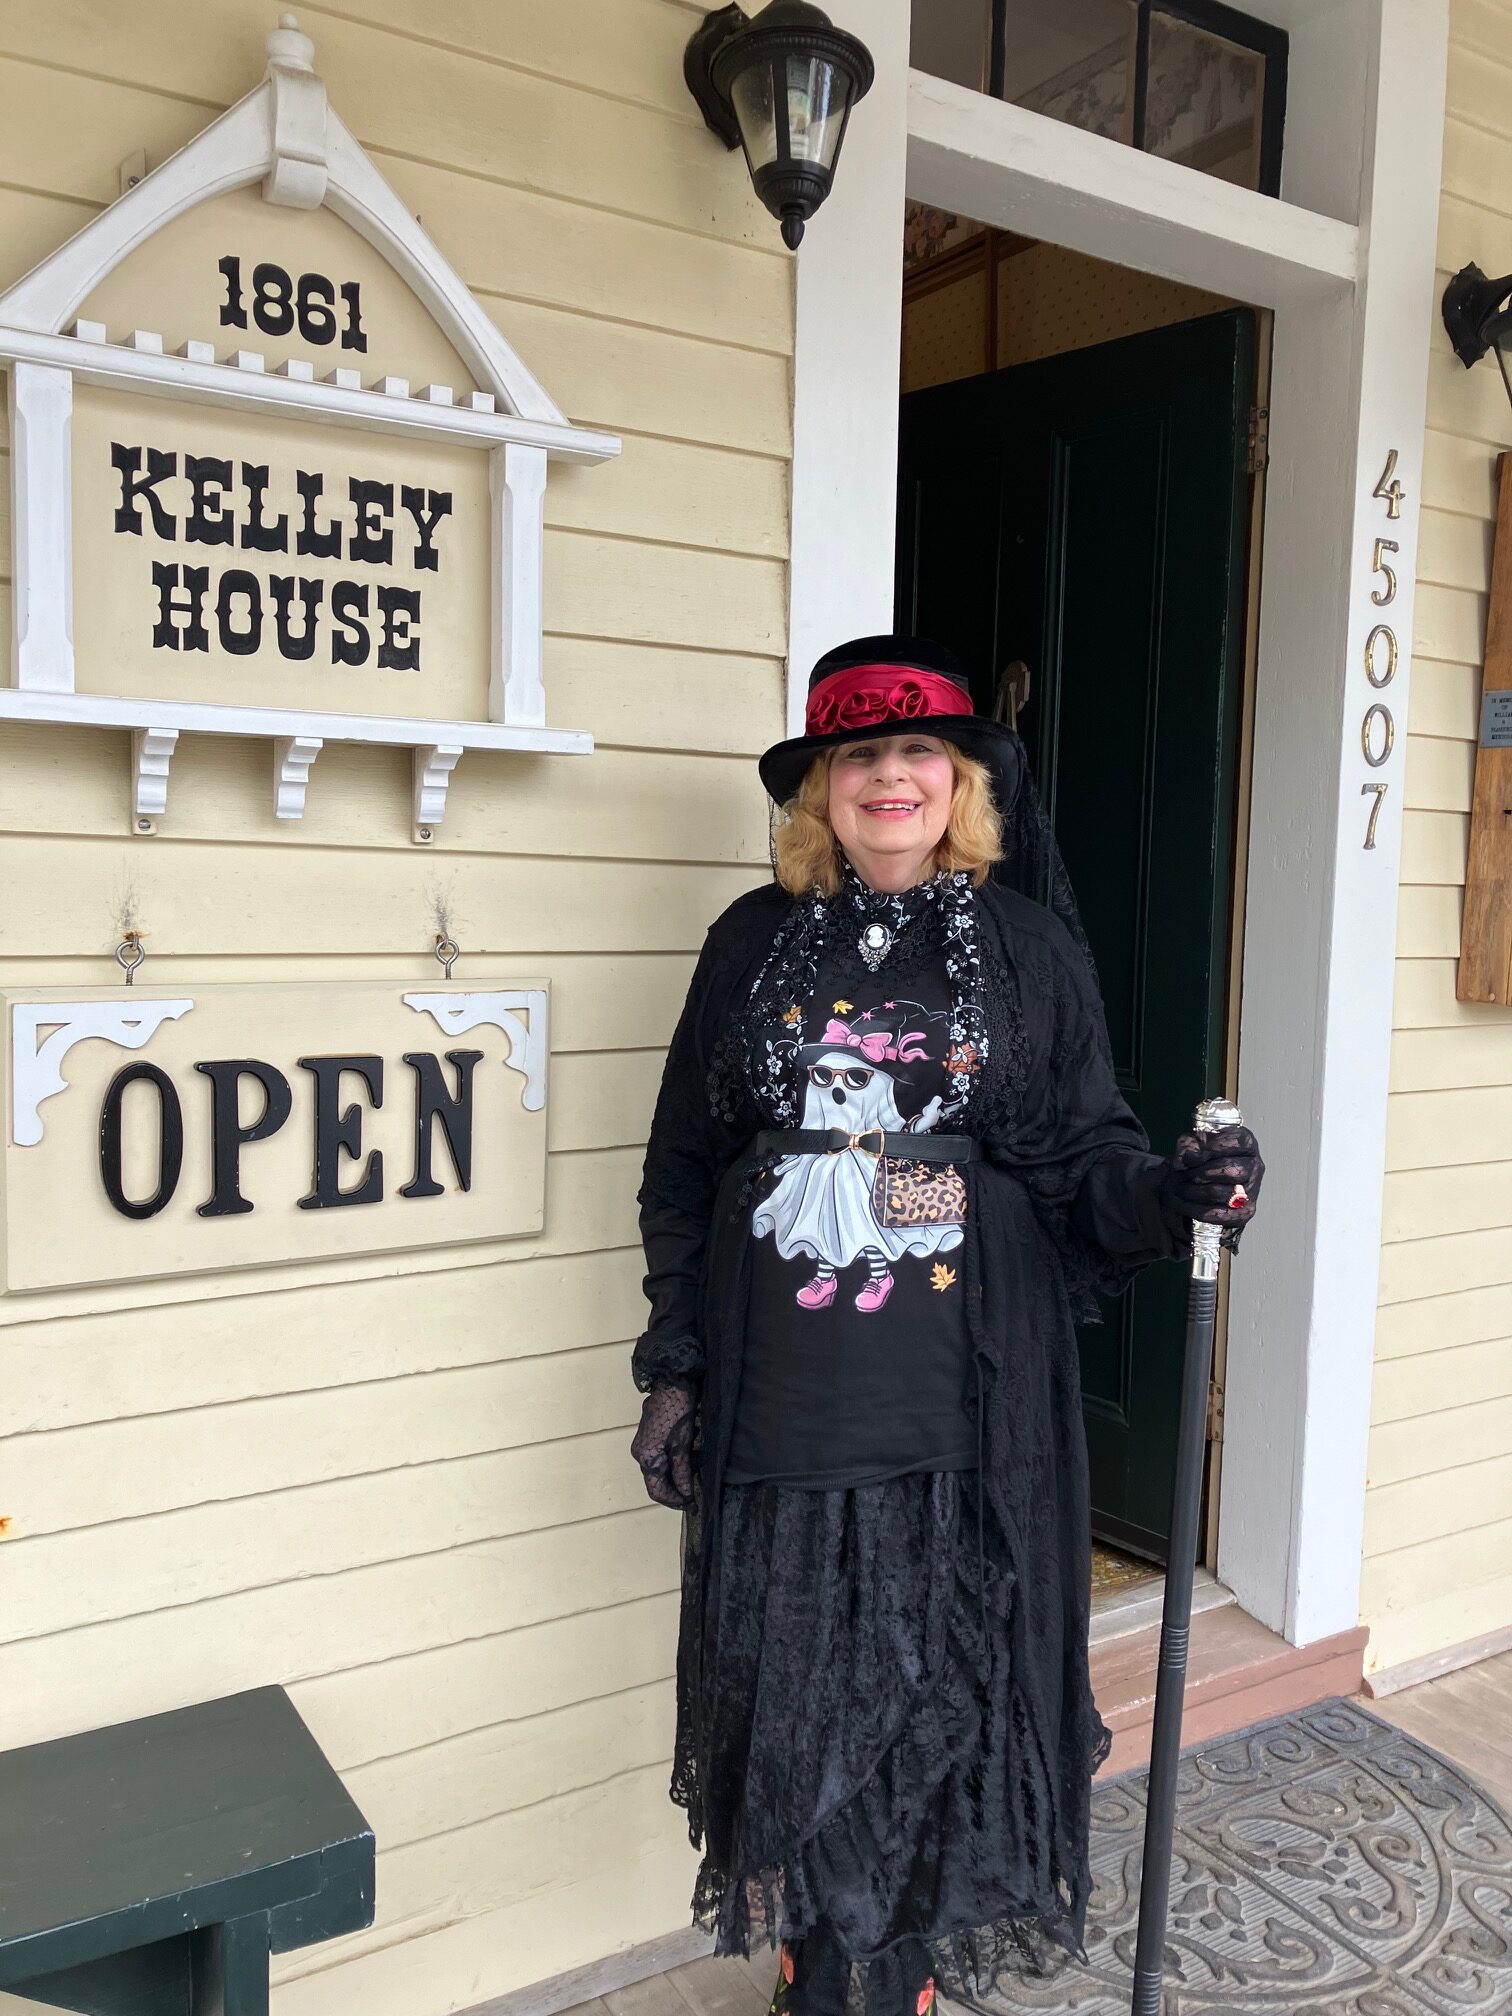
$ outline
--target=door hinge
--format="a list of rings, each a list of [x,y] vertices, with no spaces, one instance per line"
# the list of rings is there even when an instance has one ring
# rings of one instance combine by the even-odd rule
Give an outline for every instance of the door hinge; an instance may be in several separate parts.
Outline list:
[[[1206,1429],[1206,1440],[1211,1443],[1221,1442],[1223,1438],[1224,1403],[1223,1389],[1216,1380],[1211,1380],[1209,1386]]]
[[[1248,437],[1245,470],[1252,475],[1261,472],[1268,466],[1268,432],[1269,408],[1251,406],[1248,417]]]

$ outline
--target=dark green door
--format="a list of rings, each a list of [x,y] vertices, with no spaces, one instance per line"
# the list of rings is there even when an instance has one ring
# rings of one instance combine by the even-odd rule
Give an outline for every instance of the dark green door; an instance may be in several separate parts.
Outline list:
[[[1254,315],[1240,309],[905,396],[901,404],[897,625],[951,642],[984,677],[976,705],[989,710],[997,677],[1014,659],[1031,668],[1031,699],[1019,718],[1097,959],[1120,1083],[1159,1152],[1166,1152],[1200,1098],[1222,1090],[1222,1031],[1232,877],[1235,764],[1242,678],[1244,582],[1250,491],[1246,460],[1254,377]],[[1185,1301],[1185,1270],[1151,1268],[1080,1337],[1095,1528],[1106,1539],[1163,1557],[1169,1523]]]

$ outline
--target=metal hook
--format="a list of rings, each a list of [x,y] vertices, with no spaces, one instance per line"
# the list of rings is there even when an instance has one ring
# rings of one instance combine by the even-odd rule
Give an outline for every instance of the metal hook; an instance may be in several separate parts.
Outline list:
[[[128,987],[133,984],[135,972],[144,962],[147,955],[141,941],[141,934],[135,930],[127,930],[113,955],[125,974],[125,983]]]
[[[446,980],[451,980],[453,966],[460,955],[460,948],[450,936],[441,932],[437,932],[434,945],[435,955],[442,965]]]

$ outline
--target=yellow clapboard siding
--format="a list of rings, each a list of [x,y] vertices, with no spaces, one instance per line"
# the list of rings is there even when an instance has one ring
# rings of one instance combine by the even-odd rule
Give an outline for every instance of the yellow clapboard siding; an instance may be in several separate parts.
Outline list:
[[[632,746],[750,756],[783,738],[785,679],[782,659],[633,643],[619,639],[547,638],[544,647],[544,671],[552,719],[589,730],[599,747]],[[747,776],[754,793],[760,788],[752,765]]]
[[[594,35],[583,34],[581,12],[546,0],[512,0],[508,11],[430,0],[420,16],[408,0],[386,5],[340,6],[321,0],[304,26],[322,44],[328,20],[344,17],[353,27],[374,29],[373,60],[407,61],[416,38],[609,94],[642,101],[688,118],[697,116],[690,100],[678,104],[681,47],[687,32],[677,11],[660,0],[618,0],[610,10],[594,10]],[[184,35],[185,0],[141,0],[128,19],[85,0],[58,0],[44,20],[8,14],[0,25],[0,49],[9,54],[97,73],[225,106],[243,94],[263,63],[263,14],[240,0],[194,0],[195,35]],[[397,31],[387,45],[377,30]]]
[[[1509,1143],[1508,1127],[1512,1120],[1512,1085],[1465,1090],[1450,1090],[1393,1095],[1388,1104],[1387,1170],[1418,1169],[1461,1163],[1495,1165]],[[1512,1163],[1502,1163],[1500,1176],[1489,1166],[1483,1179],[1494,1188],[1499,1187],[1512,1206]],[[1511,1209],[1506,1222],[1512,1223]]]
[[[1420,521],[1417,582],[1482,592],[1490,574],[1492,521],[1462,514],[1425,508]]]
[[[1416,1168],[1387,1175],[1384,1187],[1383,1240],[1390,1244],[1512,1225],[1512,1162],[1491,1161]]]
[[[1392,1085],[1395,1091],[1408,1092],[1465,1087],[1500,1088],[1512,1081],[1512,1024],[1502,1022],[1482,1028],[1468,1027],[1449,1030],[1397,1030],[1392,1043]]]
[[[1373,1392],[1373,1423],[1378,1424],[1403,1420],[1512,1393],[1512,1332],[1472,1344],[1429,1343],[1409,1357],[1382,1358],[1376,1365]]]
[[[1512,1396],[1464,1407],[1450,1408],[1409,1421],[1380,1423],[1372,1427],[1369,1448],[1369,1479],[1373,1489],[1410,1478],[1437,1476],[1444,1491],[1456,1491],[1455,1474],[1465,1466],[1495,1458],[1512,1446]]]
[[[35,192],[0,188],[0,290],[6,290],[41,260],[78,231],[97,213],[99,205],[43,195]]]
[[[757,863],[768,859],[767,829],[759,783],[751,759],[605,750],[580,759],[473,750],[457,765],[432,855],[520,855],[534,851],[554,826],[555,855]],[[234,830],[258,847],[414,851],[405,811],[413,790],[409,750],[335,744],[323,750],[312,776],[304,818],[281,822],[272,816],[267,744],[259,739],[187,735],[175,754],[170,811],[158,835],[178,842],[213,841]],[[127,834],[128,746],[126,731],[0,723],[0,830],[22,835],[79,833],[115,840]],[[566,802],[564,766],[580,760],[594,785]]]
[[[1447,664],[1424,657],[1414,657],[1409,719],[1412,734],[1441,737],[1473,744],[1478,737],[1481,675],[1479,666]]]
[[[708,548],[776,560],[786,559],[786,465],[776,457],[734,452],[716,446],[642,433],[624,435],[620,456],[596,465],[563,463],[553,470],[546,492],[546,518],[549,526]]]
[[[1404,1301],[1378,1310],[1376,1340],[1378,1363],[1400,1356],[1432,1355],[1437,1349],[1454,1349],[1460,1345],[1512,1336],[1512,1282],[1479,1288],[1466,1289],[1426,1301]]]
[[[1430,328],[1428,367],[1429,409],[1436,425],[1447,431],[1484,442],[1494,441],[1506,426],[1507,401],[1498,371],[1466,370],[1451,350],[1438,318]],[[1448,277],[1445,273],[1436,279],[1439,294]],[[1453,591],[1431,590],[1434,595]]]
[[[461,2009],[473,2006],[480,1981],[510,1990],[561,1977],[580,1964],[587,1927],[603,1953],[620,1953],[644,1941],[646,1925],[682,1926],[699,1859],[688,1845],[686,1826],[669,1806],[659,1813],[648,1797],[646,1803],[613,1810],[613,1823],[628,1828],[620,1854],[605,1865],[565,1876],[552,1890],[549,1910],[534,1896],[489,1912],[457,1919],[424,1935],[388,1943],[333,1970],[318,1965],[319,1947],[276,1958],[272,1970],[278,2016],[325,2016],[328,2009],[361,2007],[364,2016],[414,2016],[417,2008]],[[606,1825],[604,1811],[594,1808],[594,1824]],[[33,2016],[19,2005],[13,2016]],[[647,1815],[657,1815],[648,1834]]]
[[[611,1343],[568,1350],[548,1350],[506,1361],[232,1403],[208,1416],[201,1410],[160,1414],[8,1439],[3,1469],[13,1538],[8,1559],[26,1555],[28,1536],[135,1520],[178,1508],[195,1508],[357,1477],[380,1479],[387,1473],[513,1449],[530,1455],[634,1421],[641,1403],[630,1378],[630,1343]],[[400,1521],[393,1536],[401,1542],[406,1526]]]
[[[671,1590],[677,1585],[680,1521],[643,1497],[638,1509],[448,1551],[273,1584],[226,1597],[0,1646],[0,1683],[8,1698],[7,1742],[18,1745],[267,1683],[271,1670],[286,1680],[307,1679],[468,1639],[485,1637]]]
[[[1435,659],[1479,665],[1483,654],[1486,594],[1426,583],[1418,588],[1415,599],[1413,649]]]
[[[1463,895],[1460,889],[1446,885],[1408,885],[1399,889],[1397,951],[1400,965],[1411,960],[1457,960],[1461,933]]]
[[[1505,63],[1512,59],[1512,22],[1503,0],[1455,0],[1450,13],[1450,47],[1461,49],[1477,49]]]
[[[1412,810],[1456,813],[1468,816],[1472,804],[1475,749],[1472,742],[1414,733],[1407,740],[1404,803]]]
[[[1488,1028],[1512,1024],[1512,1009],[1480,1003],[1460,1003],[1455,994],[1457,956],[1398,959],[1394,995],[1394,1020],[1396,1028]]]
[[[1485,202],[1489,193],[1494,197],[1512,184],[1512,143],[1477,128],[1456,116],[1451,108],[1445,122],[1442,182],[1443,190],[1468,200]]]
[[[0,1624],[0,1642],[73,1631],[111,1620],[193,1606],[302,1578],[322,1578],[336,1561],[350,1568],[420,1558],[441,1562],[454,1550],[633,1512],[648,1501],[629,1447],[641,1403],[629,1380],[628,1351],[612,1353],[616,1371],[602,1378],[603,1393],[575,1399],[570,1418],[550,1423],[557,1438],[431,1465],[422,1463],[298,1487],[286,1477],[277,1490],[249,1500],[225,1500],[12,1542],[7,1547],[7,1582],[16,1606]],[[546,1365],[536,1365],[527,1388],[551,1390]],[[24,1493],[13,1495],[19,1529],[26,1516]],[[574,1432],[583,1417],[596,1424],[593,1433]],[[345,1460],[360,1464],[363,1452],[351,1448]]]
[[[429,953],[433,939],[437,856],[415,849],[385,857],[383,902],[369,906],[353,902],[372,873],[360,856],[302,847],[252,847],[236,842],[177,842],[164,835],[130,850],[130,886],[151,951],[269,951],[291,956],[356,952]],[[742,892],[771,878],[748,867],[451,854],[446,863],[451,903],[468,960],[507,956],[518,965],[517,946],[534,952],[680,950],[700,945],[709,922]],[[94,840],[64,848],[45,839],[13,836],[0,847],[0,954],[111,951],[126,873],[125,848]]]
[[[15,1322],[0,1333],[0,1383],[8,1395],[7,1430],[13,1436],[282,1395],[291,1396],[526,1358],[612,1343],[643,1319],[643,1255],[638,1247],[545,1259],[473,1265],[456,1253],[448,1270],[290,1289],[263,1275],[263,1291],[228,1296],[217,1305],[212,1325],[198,1301]]]
[[[1470,261],[1483,264],[1488,257],[1494,267],[1504,245],[1505,213],[1483,203],[1473,203],[1446,191],[1441,195],[1437,247],[1437,264],[1440,270],[1452,273]],[[1425,481],[1424,501],[1439,501],[1431,498]],[[1487,491],[1487,516],[1491,515],[1491,498]]]
[[[671,1681],[663,1679],[465,1733],[414,1753],[392,1757],[351,1772],[346,1784],[388,1854],[408,1844],[468,1827],[629,1770],[670,1761],[673,1749],[675,1698]]]
[[[1379,1299],[1384,1303],[1421,1300],[1471,1289],[1512,1283],[1512,1230],[1495,1229],[1401,1242],[1382,1247]]]
[[[1487,455],[1484,442],[1455,435],[1437,423],[1431,408],[1424,441],[1423,501],[1441,509],[1461,511],[1489,520],[1495,515],[1495,481],[1494,458]]]
[[[1363,1593],[1370,1606],[1361,1610],[1370,1627],[1365,1669],[1373,1673],[1451,1646],[1463,1644],[1504,1628],[1512,1610],[1512,1578],[1511,1574],[1467,1586],[1456,1579],[1419,1604],[1377,1601],[1377,1583],[1368,1579]]]
[[[1413,1549],[1457,1535],[1466,1535],[1493,1522],[1512,1521],[1512,1453],[1458,1469],[1447,1477],[1435,1475],[1377,1487],[1367,1494],[1363,1555],[1367,1560],[1384,1558],[1406,1548]]]
[[[548,386],[556,403],[578,423],[712,443],[758,455],[783,456],[789,447],[788,362],[783,357],[621,324],[609,331],[597,318],[515,301],[498,318],[510,341]],[[628,440],[621,453],[634,454]]]
[[[509,1717],[525,1717],[622,1687],[643,1686],[671,1675],[674,1669],[679,1594],[673,1590],[479,1639],[474,1638],[297,1683],[293,1693],[299,1710],[338,1771],[421,1749]],[[678,1515],[667,1511],[668,1524],[678,1524]]]
[[[1456,1532],[1397,1549],[1387,1554],[1367,1558],[1362,1575],[1362,1597],[1375,1609],[1387,1611],[1426,1601],[1451,1585],[1470,1586],[1495,1580],[1512,1557],[1512,1519],[1501,1518],[1473,1531]]]
[[[579,90],[576,86],[484,64],[412,39],[397,41],[327,15],[314,27],[317,64],[339,115],[383,168],[387,153],[416,158],[507,185],[551,188],[560,196],[677,225],[687,231],[760,245],[773,257],[769,216],[756,199],[742,161],[719,153],[701,123]],[[201,128],[218,107],[209,99],[190,104],[169,96],[179,52],[205,38],[199,19],[191,29],[183,1],[163,0],[158,18],[178,23],[178,33],[138,43],[136,67],[151,63],[150,77],[139,85],[103,81],[93,36],[84,37],[89,57],[67,75],[46,64],[4,61],[0,97],[25,115],[16,122],[32,146],[21,154],[15,133],[0,141],[0,166],[7,180],[100,202],[115,196],[117,162],[144,144],[152,168]],[[226,0],[238,47],[236,97],[255,83],[263,70],[264,10]],[[48,122],[89,120],[92,145],[80,149],[76,132]],[[81,27],[97,13],[77,0],[70,10]],[[51,37],[52,61],[66,60],[59,40]],[[11,161],[29,162],[29,173],[12,173]]]
[[[293,1956],[284,1978],[298,1980],[303,1972],[329,1976],[340,1967],[342,1976],[325,1984],[325,1992],[339,2008],[349,1961],[368,1954],[380,1960],[400,1927],[407,1942],[509,1906],[528,1918],[546,1913],[548,1901],[572,1883],[613,1868],[619,1859],[680,1836],[686,1848],[686,1822],[667,1800],[668,1764],[660,1763],[605,1778],[601,1783],[462,1830],[380,1855],[377,1881],[378,1911],[373,1928]],[[684,1892],[692,1883],[692,1866],[685,1873]]]
[[[1451,36],[1448,53],[1446,103],[1449,114],[1505,138],[1512,138],[1512,126],[1504,99],[1512,78],[1505,66],[1509,51],[1507,38],[1503,36],[1498,52],[1500,61],[1488,61],[1486,48],[1470,49]]]
[[[1403,884],[1463,885],[1468,842],[1469,813],[1459,814],[1415,810],[1409,809],[1404,813],[1401,876]]]
[[[786,568],[777,560],[668,547],[560,531],[546,534],[544,617],[550,628],[565,633],[625,637],[639,641],[756,654],[778,653],[783,647],[786,601]]]

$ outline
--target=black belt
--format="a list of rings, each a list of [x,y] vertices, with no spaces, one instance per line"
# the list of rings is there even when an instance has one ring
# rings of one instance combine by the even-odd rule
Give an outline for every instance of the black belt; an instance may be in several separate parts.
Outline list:
[[[973,1137],[955,1134],[897,1132],[874,1129],[854,1135],[840,1128],[816,1129],[763,1130],[755,1136],[751,1151],[760,1157],[770,1153],[838,1153],[852,1147],[874,1155],[900,1157],[937,1163],[955,1163],[978,1158],[981,1144]]]

